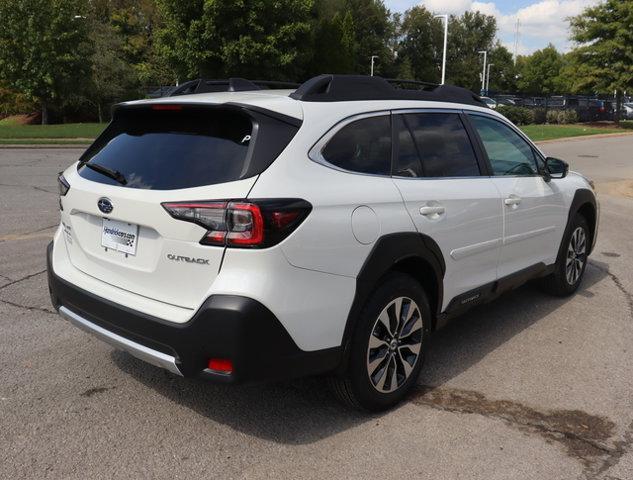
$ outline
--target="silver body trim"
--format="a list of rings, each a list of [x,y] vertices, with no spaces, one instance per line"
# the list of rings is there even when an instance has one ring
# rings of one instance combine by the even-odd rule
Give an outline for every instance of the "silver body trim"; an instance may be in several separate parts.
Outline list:
[[[139,359],[151,364],[167,370],[182,377],[182,373],[176,363],[175,357],[166,354],[152,349],[105,329],[100,326],[95,324],[75,313],[62,305],[59,310],[59,314],[75,326],[93,335],[116,348],[127,352]]]

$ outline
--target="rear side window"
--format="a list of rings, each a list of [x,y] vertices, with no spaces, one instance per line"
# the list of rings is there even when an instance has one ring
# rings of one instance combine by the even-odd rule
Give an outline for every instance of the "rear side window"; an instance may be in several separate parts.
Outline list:
[[[255,130],[255,120],[243,111],[213,108],[178,108],[170,110],[131,109],[119,113],[111,124],[81,159],[79,174],[83,177],[96,182],[124,186],[130,188],[167,190],[189,188],[238,180],[257,174],[270,165],[296,132],[296,127],[272,125],[275,121],[262,115],[262,123]],[[92,168],[82,166],[85,161],[120,173],[125,182],[118,181]],[[265,141],[265,148],[258,148],[255,152],[255,143],[261,146]]]
[[[395,115],[402,118],[398,124],[399,153],[394,171],[396,175],[407,176],[448,177],[467,177],[480,175],[479,165],[469,138],[458,114],[442,113],[416,113],[416,114]],[[419,164],[415,162],[415,154],[412,150],[407,130],[412,137],[417,151]]]
[[[357,120],[341,128],[329,141],[321,153],[325,160],[336,167],[355,172],[380,175],[389,175],[391,168],[391,133],[390,116],[382,115]]]

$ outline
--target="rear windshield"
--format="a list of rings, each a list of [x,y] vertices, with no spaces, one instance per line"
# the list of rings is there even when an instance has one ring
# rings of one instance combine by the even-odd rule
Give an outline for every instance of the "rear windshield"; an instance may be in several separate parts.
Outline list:
[[[81,159],[79,174],[86,179],[102,183],[124,186],[130,188],[166,190],[188,188],[232,181],[243,178],[247,166],[253,123],[249,116],[241,111],[218,109],[196,110],[151,110],[143,109],[119,114],[102,135]],[[84,162],[93,163],[119,173],[117,179],[85,166]]]

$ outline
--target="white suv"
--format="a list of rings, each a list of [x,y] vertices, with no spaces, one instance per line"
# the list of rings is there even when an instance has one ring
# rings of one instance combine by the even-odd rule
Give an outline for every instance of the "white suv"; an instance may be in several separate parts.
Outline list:
[[[200,376],[220,382],[236,383],[328,374],[336,394],[351,405],[374,411],[394,406],[416,382],[429,336],[451,317],[536,277],[548,291],[563,296],[577,290],[596,239],[599,211],[591,183],[560,160],[544,157],[537,147],[504,117],[488,108],[472,92],[446,85],[408,91],[378,77],[321,75],[292,90],[266,89],[244,80],[194,81],[166,98],[125,103],[116,108],[112,122],[90,148],[59,177],[61,223],[48,250],[49,281],[52,300],[59,313],[74,324],[148,362],[182,376]]]

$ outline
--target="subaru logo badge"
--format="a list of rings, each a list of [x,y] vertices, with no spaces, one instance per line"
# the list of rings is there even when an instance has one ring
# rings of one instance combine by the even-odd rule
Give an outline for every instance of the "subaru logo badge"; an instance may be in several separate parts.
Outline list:
[[[107,214],[111,213],[113,209],[113,206],[111,202],[108,198],[103,197],[98,200],[97,204],[99,209],[102,213]]]

